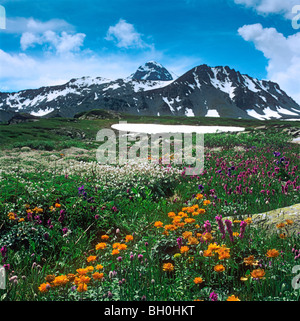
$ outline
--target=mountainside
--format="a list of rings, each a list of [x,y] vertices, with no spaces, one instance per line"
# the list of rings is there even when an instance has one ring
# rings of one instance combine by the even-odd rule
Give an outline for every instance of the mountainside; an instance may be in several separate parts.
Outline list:
[[[35,116],[50,117],[73,117],[77,113],[94,109],[104,109],[136,115],[158,115],[224,117],[236,118],[279,119],[300,119],[300,106],[280,88],[278,84],[270,81],[260,80],[242,74],[228,67],[210,67],[206,65],[197,66],[178,78],[161,65],[152,61],[139,67],[137,71],[129,77],[124,79],[111,80],[99,77],[94,78],[86,77],[71,80],[64,85],[44,87],[37,89],[25,90],[15,93],[0,93],[0,121],[6,121],[16,112],[30,113]]]

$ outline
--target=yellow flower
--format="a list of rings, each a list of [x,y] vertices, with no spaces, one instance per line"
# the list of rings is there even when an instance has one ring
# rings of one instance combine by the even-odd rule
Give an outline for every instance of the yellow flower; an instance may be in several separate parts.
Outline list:
[[[278,251],[275,249],[270,249],[272,250],[268,250],[266,256],[270,258],[278,257],[279,255],[279,251]]]
[[[194,283],[196,284],[200,284],[203,283],[203,279],[201,277],[197,277],[194,279]]]
[[[98,243],[96,246],[96,250],[105,249],[107,245],[106,243]]]
[[[170,272],[174,270],[174,265],[171,263],[164,263],[163,266],[163,271],[168,272]]]
[[[234,295],[232,295],[228,297],[226,301],[240,301],[240,299]]]
[[[181,256],[181,254],[179,253],[175,253],[173,257],[176,259],[176,258],[180,258]]]
[[[133,241],[133,236],[131,235],[126,235],[125,240],[125,242],[128,242]]]
[[[97,257],[98,256],[89,256],[87,259],[88,264],[89,262],[93,262],[96,261]]]
[[[218,264],[220,265],[216,265],[214,268],[214,271],[218,272],[222,272],[225,271],[225,267],[221,264]]]
[[[156,221],[154,224],[154,225],[156,228],[160,228],[163,227],[163,223],[160,221]]]
[[[180,251],[183,255],[183,253],[187,253],[189,251],[189,247],[185,246],[182,246],[180,249]]]

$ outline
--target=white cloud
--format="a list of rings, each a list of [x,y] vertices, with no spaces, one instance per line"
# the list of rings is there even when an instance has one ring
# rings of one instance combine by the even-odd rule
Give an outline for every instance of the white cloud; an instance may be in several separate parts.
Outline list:
[[[151,48],[152,46],[143,41],[142,36],[142,35],[135,30],[134,25],[131,24],[122,19],[120,19],[118,23],[114,26],[110,26],[109,28],[105,39],[109,41],[113,41],[116,43],[117,47],[124,48]]]
[[[36,33],[40,34],[48,30],[52,30],[58,32],[66,31],[67,32],[74,32],[74,27],[70,24],[64,20],[60,19],[53,19],[46,21],[42,21],[32,18],[15,17],[13,18],[7,18],[7,28],[2,32],[13,34],[22,34],[27,32],[32,33]]]
[[[23,51],[27,50],[29,47],[33,47],[38,44],[39,45],[46,45],[48,50],[54,50],[58,54],[66,54],[74,51],[78,51],[83,44],[86,35],[82,33],[73,34],[69,34],[63,31],[60,35],[50,29],[42,34],[35,34],[31,32],[26,32],[22,34],[20,42]]]
[[[272,14],[282,14],[285,18],[290,19],[296,14],[292,14],[292,8],[296,5],[300,4],[299,0],[235,0],[233,1],[237,4],[245,5],[247,7],[252,8],[259,14],[265,15]]]
[[[244,40],[254,43],[256,49],[262,52],[268,60],[267,73],[268,71],[268,79],[278,83],[281,87],[284,90],[290,95],[300,104],[300,76],[299,78],[300,70],[300,32],[286,37],[274,28],[265,28],[260,24],[255,24],[251,25],[246,25],[237,30]]]

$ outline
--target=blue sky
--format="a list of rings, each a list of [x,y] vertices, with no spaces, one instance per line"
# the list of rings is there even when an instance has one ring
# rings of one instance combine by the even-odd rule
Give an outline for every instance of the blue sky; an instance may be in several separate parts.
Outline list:
[[[296,48],[300,38],[298,30],[293,29],[291,22],[292,17],[291,10],[297,1],[259,0],[156,0],[149,1],[139,0],[88,0],[82,1],[72,0],[30,0],[0,0],[0,4],[5,7],[7,16],[7,30],[0,30],[0,91],[11,91],[63,83],[74,77],[89,76],[100,76],[113,79],[130,75],[142,64],[149,60],[156,60],[178,75],[199,64],[207,64],[211,66],[226,65],[254,77],[283,82],[283,89],[296,96],[298,87],[282,75],[284,70],[277,67],[278,61],[284,65],[283,53],[289,43],[291,55],[286,58],[296,60],[298,64]],[[273,37],[281,37],[282,43],[277,41],[272,42]],[[284,66],[294,70],[294,65]],[[274,50],[277,56],[269,52]],[[283,46],[278,48],[278,42]]]

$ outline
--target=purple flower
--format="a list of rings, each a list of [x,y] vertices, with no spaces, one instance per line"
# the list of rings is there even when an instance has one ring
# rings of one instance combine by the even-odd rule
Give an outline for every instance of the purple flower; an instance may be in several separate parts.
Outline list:
[[[205,220],[204,227],[206,232],[209,233],[211,232],[211,225],[208,219],[206,222]]]
[[[62,230],[63,234],[66,234],[68,232],[68,228],[63,228]]]
[[[210,301],[218,301],[218,296],[216,292],[215,294],[214,290],[211,294],[210,292],[209,298],[212,300]]]
[[[232,228],[232,223],[231,221],[226,219],[225,222],[226,227],[230,238],[231,242],[234,242],[234,240]]]
[[[222,234],[222,239],[226,238],[225,237],[225,230],[224,225],[222,219],[222,215],[218,215],[220,216],[216,216],[215,218],[219,227],[219,229]]]
[[[182,244],[182,239],[180,236],[178,239],[177,237],[177,242],[179,249],[181,248]]]
[[[247,225],[248,224],[244,221],[243,220],[240,224],[240,233],[239,237],[242,239],[244,236],[245,229]]]

